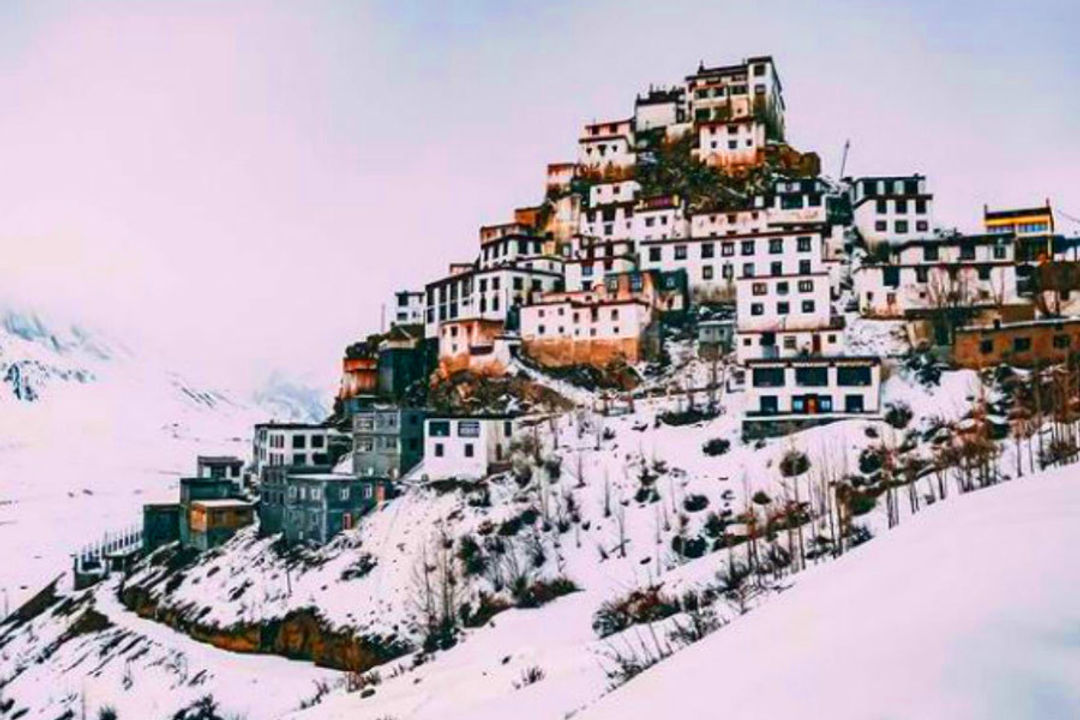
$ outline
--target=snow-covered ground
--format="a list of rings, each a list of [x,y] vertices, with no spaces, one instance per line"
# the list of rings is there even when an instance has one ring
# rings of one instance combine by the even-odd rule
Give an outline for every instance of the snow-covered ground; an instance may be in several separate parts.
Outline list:
[[[1076,602],[1080,565],[1071,556],[1080,538],[1080,479],[1075,468],[1063,468],[933,507],[882,537],[801,577],[795,587],[726,628],[645,672],[579,716],[589,720],[640,718],[790,718],[816,714],[837,720],[873,718],[1080,718],[1080,605]]]
[[[299,391],[278,378],[260,399],[264,406],[232,393],[207,388],[171,370],[164,359],[136,353],[115,340],[70,324],[42,320],[35,314],[0,309],[0,541],[5,560],[0,570],[0,616],[5,605],[11,609],[69,566],[69,556],[85,544],[98,541],[104,533],[122,531],[141,523],[141,504],[173,498],[179,476],[193,471],[197,454],[250,454],[251,425],[275,414],[289,420],[309,409],[297,400]]]

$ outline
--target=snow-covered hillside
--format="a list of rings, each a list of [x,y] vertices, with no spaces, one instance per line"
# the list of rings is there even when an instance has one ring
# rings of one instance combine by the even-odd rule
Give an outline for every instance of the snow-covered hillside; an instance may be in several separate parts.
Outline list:
[[[792,718],[818,714],[838,720],[874,718],[973,718],[1080,718],[1080,607],[1075,598],[1080,582],[1080,565],[1072,559],[1073,548],[1080,542],[1080,481],[1074,468],[1063,468],[934,507],[892,532],[837,561],[805,573],[794,588],[763,607],[641,675],[580,715],[583,720],[642,718]]]
[[[138,352],[105,334],[9,307],[0,311],[0,541],[6,560],[0,571],[0,586],[10,607],[67,567],[69,554],[86,543],[141,522],[140,507],[143,502],[166,499],[175,489],[178,474],[192,471],[196,453],[232,453],[247,456],[252,423],[269,419],[312,419],[317,410],[301,390],[277,379],[260,398],[250,398],[193,381],[176,371],[166,358],[143,348]]]

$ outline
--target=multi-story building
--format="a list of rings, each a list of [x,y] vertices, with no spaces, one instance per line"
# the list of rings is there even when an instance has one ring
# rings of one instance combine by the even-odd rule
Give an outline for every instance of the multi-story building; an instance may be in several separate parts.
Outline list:
[[[751,360],[747,364],[746,408],[743,421],[744,433],[749,435],[772,434],[785,431],[788,425],[809,425],[845,418],[873,416],[880,413],[880,359],[876,357],[796,357],[787,359]]]
[[[255,515],[255,505],[249,501],[233,498],[199,500],[192,502],[189,511],[190,534],[188,544],[202,552],[222,544],[232,537],[237,531],[253,523]]]
[[[517,335],[506,331],[506,324],[502,321],[471,317],[445,321],[440,324],[438,373],[444,379],[460,371],[468,371],[478,375],[501,376],[505,373],[511,361],[513,349],[519,344]]]
[[[256,478],[262,480],[262,472],[266,467],[281,466],[304,467],[309,466],[320,467],[329,465],[336,459],[332,447],[333,441],[342,434],[332,428],[317,424],[303,423],[281,423],[272,422],[256,424],[253,445],[253,464]]]
[[[1048,199],[1045,206],[1028,208],[993,210],[984,205],[983,223],[985,232],[989,234],[1013,236],[1016,246],[1016,259],[1021,262],[1038,262],[1055,258],[1054,237],[1055,229],[1053,212]]]
[[[634,213],[636,205],[636,200],[632,198],[593,205],[583,210],[580,216],[580,231],[582,235],[608,240],[632,240],[634,236]]]
[[[930,310],[996,307],[1018,303],[1015,247],[1012,234],[988,234],[971,236],[958,235],[933,239],[913,240],[890,247],[887,258],[865,261],[851,273],[860,313],[866,317],[897,318],[922,314]]]
[[[512,414],[496,414],[479,416],[442,415],[429,417],[425,422],[425,447],[422,474],[429,480],[452,478],[465,479],[478,479],[507,468],[510,458],[511,443],[517,431],[518,417]]]
[[[735,299],[737,281],[743,278],[828,274],[822,260],[823,238],[821,230],[767,230],[748,234],[719,236],[701,235],[680,239],[644,240],[640,243],[641,265],[644,270],[686,271],[691,297],[696,302],[710,302]]]
[[[955,330],[951,357],[956,366],[974,369],[983,369],[1004,364],[1023,367],[1047,366],[1066,362],[1080,350],[1080,317],[1048,318],[1019,322],[994,322],[988,325],[969,326]]]
[[[241,458],[233,456],[201,456],[197,457],[196,476],[202,478],[229,479],[238,485],[241,481],[244,462]]]
[[[395,479],[401,477],[416,465],[423,457],[423,422],[426,413],[422,410],[389,405],[375,405],[353,416],[353,473],[361,478],[374,476]]]
[[[345,474],[329,473],[289,474],[286,481],[284,511],[281,529],[287,542],[323,545],[341,532],[353,528],[361,516],[382,501],[387,491],[386,481],[381,479],[364,479]]]
[[[781,83],[773,60],[770,56],[750,57],[740,64],[714,67],[705,67],[703,63],[699,65],[697,72],[686,77],[686,82],[689,112],[695,123],[735,118],[752,117],[766,126],[768,139],[773,140],[782,140],[784,136],[784,115],[785,109]]]
[[[637,95],[635,99],[634,124],[635,132],[640,133],[651,130],[664,129],[687,122],[686,93],[685,88],[681,87],[671,88],[652,88],[644,95]]]
[[[634,240],[660,240],[684,238],[690,234],[690,224],[684,208],[684,204],[678,195],[663,195],[639,199],[633,215],[631,235]]]
[[[454,273],[426,285],[425,318],[425,337],[435,342],[440,336],[439,329],[441,323],[462,318],[471,318],[507,322],[513,308],[517,307],[544,293],[562,288],[563,274],[560,260],[556,270],[522,265],[513,265],[482,270],[474,268]]]
[[[617,359],[630,363],[635,363],[655,357],[659,350],[659,331],[652,306],[643,299],[610,299],[588,290],[575,293],[553,293],[521,309],[521,339],[523,352],[540,364],[550,367],[577,365],[590,365],[602,367]]]
[[[635,165],[633,118],[622,120],[586,124],[579,140],[579,150],[578,163],[586,173],[603,176],[617,176],[623,171]]]
[[[854,224],[865,241],[871,246],[881,243],[901,243],[913,239],[929,237],[933,229],[933,195],[928,192],[925,176],[916,174],[910,176],[864,177],[851,181],[851,189]]]
[[[415,291],[403,290],[395,292],[387,308],[389,323],[390,327],[401,325],[411,325],[423,323],[423,311],[424,299],[422,291]]]

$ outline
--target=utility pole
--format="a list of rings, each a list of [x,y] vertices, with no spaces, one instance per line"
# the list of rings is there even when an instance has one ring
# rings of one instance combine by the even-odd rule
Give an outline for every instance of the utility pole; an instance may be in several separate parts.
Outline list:
[[[843,148],[842,159],[840,167],[839,175],[837,179],[840,180],[844,177],[844,174],[850,146],[850,139],[846,139]]]

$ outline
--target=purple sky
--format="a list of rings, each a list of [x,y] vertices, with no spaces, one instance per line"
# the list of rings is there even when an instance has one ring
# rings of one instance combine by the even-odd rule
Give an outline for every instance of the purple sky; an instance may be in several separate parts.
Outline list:
[[[419,287],[451,261],[472,259],[477,225],[507,219],[512,207],[540,199],[545,162],[573,159],[580,122],[629,115],[634,93],[652,83],[674,82],[702,60],[716,64],[766,52],[776,57],[785,87],[790,138],[797,147],[820,151],[826,171],[835,174],[845,137],[853,142],[848,171],[854,174],[925,172],[936,194],[939,222],[975,230],[983,204],[1037,203],[1048,197],[1064,211],[1080,218],[1080,140],[1080,52],[1071,34],[1080,24],[1076,2],[908,2],[901,8],[866,2],[670,2],[550,3],[529,7],[500,2],[380,3],[3,3],[0,13],[0,294],[147,338],[230,382],[256,381],[277,367],[324,382],[335,378],[340,349],[378,326],[380,305],[395,287]]]

